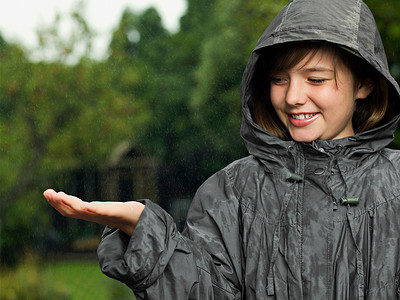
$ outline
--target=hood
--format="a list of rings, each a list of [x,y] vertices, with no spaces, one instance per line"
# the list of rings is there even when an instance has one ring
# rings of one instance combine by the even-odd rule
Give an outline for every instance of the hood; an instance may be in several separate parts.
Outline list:
[[[389,102],[394,104],[393,107],[398,107],[400,103],[400,93],[399,86],[390,73],[384,49],[374,18],[370,10],[362,1],[356,0],[293,0],[286,5],[264,32],[257,43],[251,55],[243,76],[241,89],[242,111],[242,122],[241,133],[249,153],[263,159],[276,160],[276,155],[281,156],[297,142],[291,141],[283,141],[265,130],[255,123],[252,117],[253,98],[252,83],[257,63],[263,50],[274,45],[291,42],[302,41],[324,41],[333,43],[364,59],[386,78],[389,84],[390,95]],[[398,121],[399,112],[396,108],[395,113],[391,110],[393,117],[383,125],[341,140],[315,141],[325,149],[336,148],[339,144],[341,148],[351,148],[351,151],[367,152],[376,151],[388,145],[393,140]]]

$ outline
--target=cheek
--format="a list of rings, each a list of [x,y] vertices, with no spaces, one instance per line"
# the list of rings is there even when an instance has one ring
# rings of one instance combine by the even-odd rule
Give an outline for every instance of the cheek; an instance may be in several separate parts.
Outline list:
[[[270,100],[273,107],[276,111],[280,106],[282,106],[283,101],[281,99],[280,93],[278,88],[274,87],[271,87],[270,92]]]
[[[346,109],[347,110],[347,114],[353,114],[356,107],[356,100],[355,95],[353,90],[350,88],[340,95],[341,97],[341,102],[340,106],[344,107],[343,108],[343,113],[346,113]]]
[[[352,96],[352,92],[338,92],[334,93],[330,93],[329,95],[322,95],[319,99],[325,99],[325,101],[320,101],[318,104],[321,109],[325,112],[325,118],[331,120],[335,120],[339,121],[341,120],[345,121],[351,118],[354,113],[356,105],[355,104],[355,100]]]
[[[352,108],[354,103],[354,99],[352,93],[347,90],[336,90],[338,89],[333,89],[321,90],[313,94],[313,102],[322,109],[327,109],[338,110],[338,111]]]

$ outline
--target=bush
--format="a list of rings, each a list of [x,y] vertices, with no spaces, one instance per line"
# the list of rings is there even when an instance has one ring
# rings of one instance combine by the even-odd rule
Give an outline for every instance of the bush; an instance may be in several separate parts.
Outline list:
[[[67,287],[62,285],[57,284],[55,285],[50,282],[43,280],[38,265],[38,260],[36,256],[32,255],[28,255],[23,263],[21,263],[16,269],[2,270],[0,277],[0,299],[5,300],[40,300],[53,299],[68,300],[72,299]]]

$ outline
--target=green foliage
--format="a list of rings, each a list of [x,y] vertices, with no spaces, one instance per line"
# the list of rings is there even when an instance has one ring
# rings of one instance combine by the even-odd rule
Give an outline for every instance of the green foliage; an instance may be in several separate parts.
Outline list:
[[[221,167],[232,159],[242,156],[246,153],[239,134],[241,119],[241,108],[239,95],[241,78],[248,58],[255,43],[265,28],[284,5],[286,1],[265,2],[236,0],[232,1],[220,0],[215,2],[210,20],[213,29],[212,34],[207,35],[201,46],[200,62],[195,72],[197,85],[192,94],[191,101],[191,107],[195,113],[195,121],[201,129],[202,137],[216,159],[212,162],[206,161],[205,168],[209,170],[211,166],[216,169]]]
[[[83,56],[89,56],[92,49],[92,38],[96,35],[88,25],[83,15],[86,8],[85,4],[85,0],[76,0],[73,10],[65,14],[61,12],[57,12],[51,26],[40,28],[37,32],[38,39],[40,47],[38,52],[33,51],[33,56],[40,60],[44,59],[57,61],[63,63],[76,63],[76,57]],[[72,29],[68,36],[60,37],[62,30],[62,23],[65,19],[69,19]]]
[[[1,156],[0,165],[0,209],[1,247],[2,261],[14,262],[14,258],[18,258],[23,250],[32,246],[36,241],[32,236],[43,236],[42,228],[29,216],[48,216],[47,206],[41,194],[45,188],[55,185],[55,180],[62,174],[83,166],[97,166],[102,164],[115,146],[122,140],[131,140],[150,116],[143,103],[133,101],[132,97],[121,92],[113,87],[112,80],[108,73],[109,67],[106,63],[93,61],[85,57],[73,65],[64,63],[68,60],[62,52],[58,60],[50,62],[32,62],[18,45],[3,43],[0,52],[1,61],[0,68],[0,133],[2,137],[0,141]]]
[[[36,189],[29,189],[24,196],[15,200],[7,209],[3,211],[1,218],[1,233],[0,237],[1,253],[1,263],[11,266],[15,265],[24,257],[24,253],[28,252],[32,249],[43,250],[44,246],[44,234],[48,232],[49,228],[49,214],[45,214],[48,210],[47,204],[41,198],[41,192]]]
[[[2,270],[0,274],[0,299],[5,300],[38,300],[55,299],[66,300],[73,299],[66,285],[62,283],[56,283],[51,280],[43,280],[36,257],[29,255],[25,262],[19,265],[17,269],[6,271]]]
[[[393,76],[400,82],[400,56],[397,54],[400,53],[400,1],[396,0],[378,1],[380,0],[364,0],[374,14],[376,22],[380,32],[383,43],[384,44],[388,60]]]
[[[68,180],[61,180],[72,170],[83,167],[96,168],[103,163],[116,145],[125,140],[132,142],[140,151],[159,157],[171,181],[164,183],[175,197],[188,198],[205,178],[231,161],[247,154],[239,134],[241,119],[241,106],[239,94],[242,73],[253,47],[260,35],[287,1],[235,0],[188,0],[188,10],[181,20],[181,30],[173,35],[165,30],[156,9],[149,9],[139,14],[126,10],[113,34],[109,49],[109,57],[103,61],[93,61],[88,56],[94,34],[85,21],[83,1],[71,14],[76,29],[69,39],[59,38],[61,15],[57,16],[53,25],[38,32],[43,52],[41,58],[46,55],[48,47],[53,50],[51,60],[35,61],[18,45],[10,44],[0,36],[0,149],[0,203],[1,255],[17,259],[23,250],[45,242],[41,239],[50,234],[50,210],[41,195],[43,189],[54,186],[64,189]],[[396,0],[384,1],[366,0],[376,17],[393,74],[400,79],[400,3]],[[80,60],[73,59],[82,42],[84,46],[83,56]],[[73,227],[78,232],[79,224]]]
[[[196,137],[197,131],[193,124],[188,98],[191,90],[195,84],[193,73],[199,47],[193,39],[186,43],[189,34],[179,33],[173,36],[162,28],[160,19],[154,9],[149,9],[139,16],[134,15],[131,11],[125,11],[118,28],[114,33],[110,47],[112,54],[108,61],[110,68],[114,70],[112,74],[119,90],[127,95],[133,95],[138,103],[142,103],[149,111],[148,123],[142,127],[135,140],[136,144],[146,151],[163,159],[166,164],[173,165],[194,155],[195,148],[198,144]],[[133,31],[138,38],[133,40],[128,37]]]

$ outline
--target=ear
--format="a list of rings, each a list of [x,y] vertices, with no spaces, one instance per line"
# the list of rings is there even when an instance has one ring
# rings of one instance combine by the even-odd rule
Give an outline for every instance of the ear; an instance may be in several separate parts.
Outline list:
[[[356,96],[355,94],[355,99],[365,99],[373,90],[375,86],[375,85],[374,81],[371,79],[361,79],[357,87]]]

